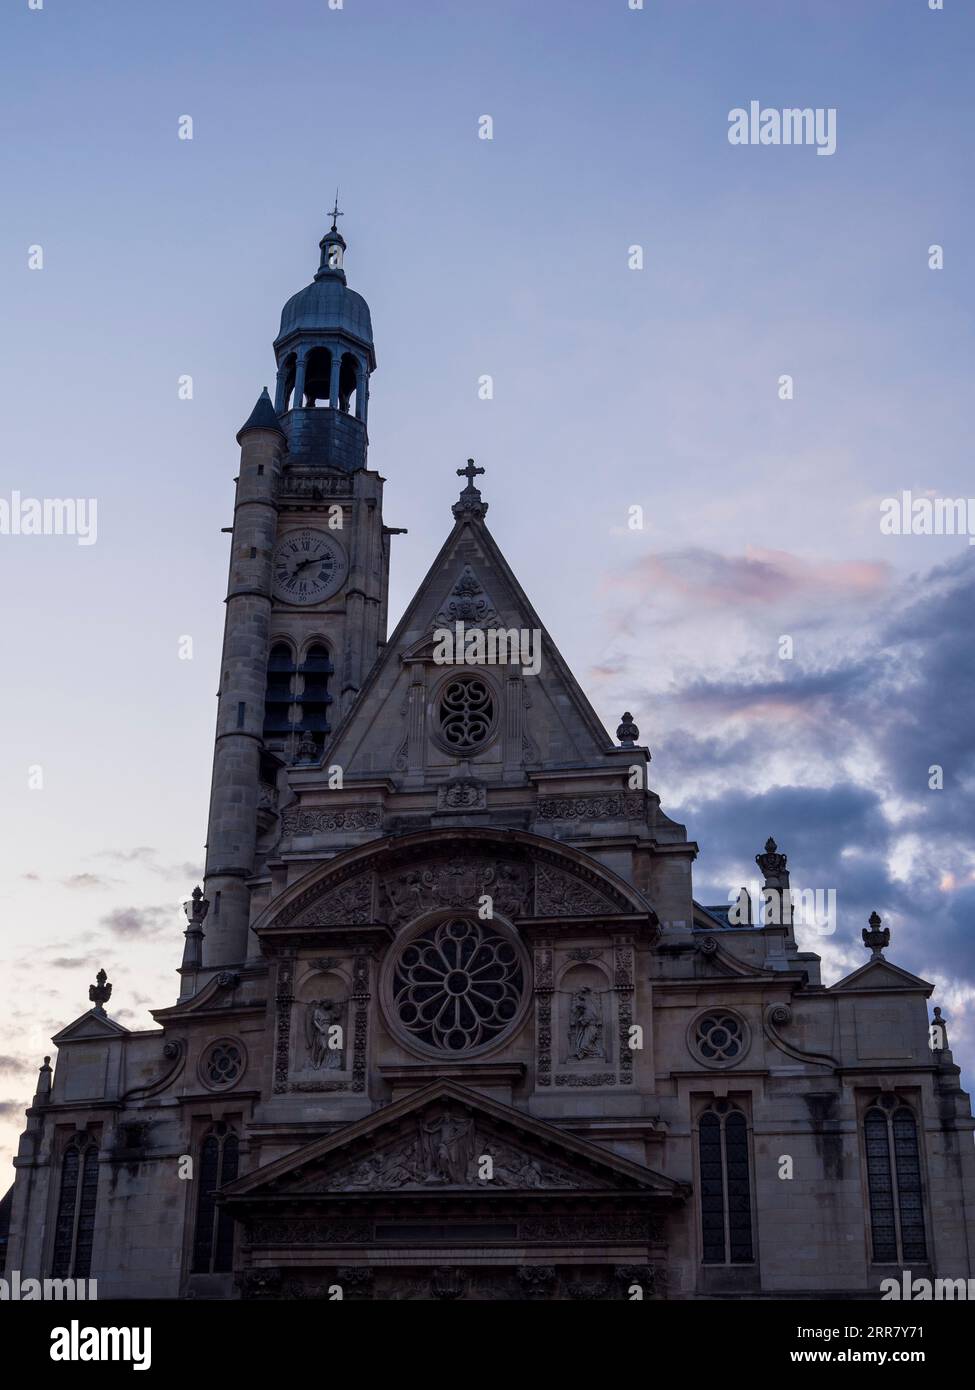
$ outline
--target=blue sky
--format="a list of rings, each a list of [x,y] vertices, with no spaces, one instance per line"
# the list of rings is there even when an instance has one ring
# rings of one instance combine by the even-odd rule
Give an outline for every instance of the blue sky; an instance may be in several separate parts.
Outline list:
[[[395,621],[448,530],[458,465],[476,455],[495,536],[610,730],[630,708],[653,750],[654,787],[700,845],[695,895],[714,902],[754,873],[753,855],[773,832],[801,882],[838,889],[839,932],[816,940],[831,979],[866,960],[858,934],[873,907],[892,925],[891,959],[937,982],[957,1056],[975,1081],[975,999],[971,614],[975,551],[963,537],[881,535],[880,500],[902,491],[956,498],[973,493],[967,413],[971,372],[971,8],[955,0],[933,13],[925,0],[682,0],[631,11],[625,0],[378,0],[133,4],[22,0],[0,17],[4,436],[0,495],[98,498],[98,544],[80,548],[71,537],[0,537],[7,657],[1,732],[4,960],[0,989],[0,1152],[11,1151],[49,1035],[88,1007],[87,986],[102,963],[115,981],[114,1015],[133,1028],[175,997],[185,898],[202,860],[237,431],[274,369],[270,347],[283,301],[310,279],[335,186],[340,185],[349,280],[371,303],[379,362],[370,402],[371,463],[387,477],[386,522],[410,529],[395,541],[390,617]],[[768,106],[836,107],[837,150],[729,145],[728,112],[755,99]],[[945,766],[944,791],[928,790],[930,765]],[[944,270],[927,268],[932,243],[944,245]],[[44,270],[28,270],[28,247],[43,246]],[[627,528],[630,506],[644,507],[645,529]],[[480,375],[494,377],[494,399],[477,398]],[[180,375],[193,375],[193,400],[178,399]],[[176,138],[182,115],[193,116],[193,141]],[[494,119],[494,140],[476,138],[483,114]],[[794,379],[794,400],[778,399],[781,374]],[[794,660],[778,658],[781,635],[794,637]],[[630,246],[643,246],[644,269],[628,269]],[[43,767],[43,790],[27,788],[32,765]]]

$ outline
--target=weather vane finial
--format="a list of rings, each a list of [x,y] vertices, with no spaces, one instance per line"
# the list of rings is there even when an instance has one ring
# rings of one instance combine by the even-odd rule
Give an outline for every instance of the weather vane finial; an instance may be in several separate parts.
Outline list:
[[[331,231],[337,231],[337,218],[345,214],[338,209],[338,187],[336,187],[335,202],[333,208],[329,214],[332,218],[332,222]]]

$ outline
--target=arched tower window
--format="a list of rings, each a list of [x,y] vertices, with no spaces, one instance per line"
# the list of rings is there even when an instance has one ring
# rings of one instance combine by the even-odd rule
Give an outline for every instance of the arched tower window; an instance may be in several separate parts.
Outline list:
[[[864,1132],[870,1211],[873,1258],[878,1263],[922,1262],[927,1259],[921,1177],[916,1123],[913,1111],[895,1096],[888,1093],[878,1098],[867,1110],[864,1117]]]
[[[747,1121],[743,1112],[726,1100],[715,1100],[699,1119],[700,1194],[703,1247],[702,1259],[704,1264],[741,1264],[754,1262],[748,1146]]]
[[[275,643],[271,649],[268,663],[263,732],[264,741],[270,747],[283,747],[293,731],[292,709],[296,702],[295,679],[298,670],[291,647],[286,643]]]
[[[297,354],[293,352],[288,354],[281,365],[281,375],[280,396],[275,405],[276,411],[280,414],[291,408],[292,404],[291,397],[295,387],[297,364]]]
[[[73,1138],[67,1146],[62,1157],[59,1195],[52,1264],[52,1278],[89,1278],[96,1213],[98,1177],[98,1145],[90,1135]]]
[[[198,1166],[198,1193],[192,1264],[192,1273],[227,1273],[232,1269],[233,1241],[233,1216],[224,1208],[217,1209],[216,1192],[238,1177],[239,1137],[223,1122],[217,1124],[205,1135],[200,1150]]]
[[[353,396],[356,390],[358,381],[359,364],[355,355],[350,352],[345,352],[341,359],[339,383],[339,407],[341,411],[349,413]]]
[[[327,647],[321,643],[314,643],[307,649],[304,661],[298,669],[304,681],[300,698],[301,708],[301,726],[305,733],[312,736],[319,748],[323,747],[326,735],[330,730],[328,710],[333,698],[328,689],[329,681],[334,669]]]
[[[304,396],[308,406],[333,404],[330,399],[332,364],[332,353],[328,348],[319,346],[311,349],[306,360]],[[295,401],[295,407],[301,406],[301,402]]]

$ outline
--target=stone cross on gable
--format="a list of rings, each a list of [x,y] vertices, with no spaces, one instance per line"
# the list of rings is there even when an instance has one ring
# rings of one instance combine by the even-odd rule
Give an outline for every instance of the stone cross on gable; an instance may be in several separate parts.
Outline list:
[[[485,468],[475,466],[473,458],[467,460],[467,465],[464,469],[458,468],[456,471],[459,476],[466,476],[468,480],[468,487],[472,489],[475,476],[485,474]]]
[[[474,485],[474,478],[485,473],[485,468],[476,466],[473,459],[468,459],[467,466],[456,470],[458,476],[467,477],[467,486],[461,492],[459,500],[452,508],[454,516],[458,518],[483,518],[488,506],[482,499],[479,491]]]

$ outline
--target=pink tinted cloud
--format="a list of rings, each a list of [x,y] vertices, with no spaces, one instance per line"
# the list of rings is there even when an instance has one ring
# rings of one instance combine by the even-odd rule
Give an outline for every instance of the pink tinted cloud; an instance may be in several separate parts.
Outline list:
[[[875,597],[889,585],[892,570],[885,562],[808,560],[787,551],[748,547],[743,554],[729,556],[702,548],[646,555],[622,572],[606,576],[603,587],[639,593],[664,592],[716,609],[746,605],[768,605],[803,594],[826,597],[834,602]]]

